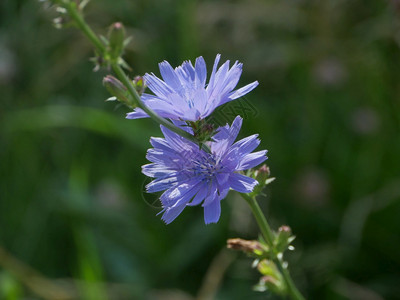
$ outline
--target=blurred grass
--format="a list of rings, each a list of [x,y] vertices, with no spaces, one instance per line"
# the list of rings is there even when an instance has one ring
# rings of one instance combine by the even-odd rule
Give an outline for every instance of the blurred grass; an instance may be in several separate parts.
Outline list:
[[[287,255],[294,278],[309,299],[397,299],[399,294],[400,268],[399,240],[400,186],[400,92],[399,5],[397,1],[230,1],[99,1],[88,4],[87,17],[99,33],[104,34],[111,22],[122,21],[133,39],[125,56],[136,74],[157,72],[157,63],[165,59],[175,65],[199,55],[204,56],[210,69],[216,53],[222,53],[224,59],[238,59],[245,64],[240,86],[258,79],[260,86],[245,98],[257,111],[245,118],[242,136],[258,132],[262,140],[261,148],[269,149],[269,164],[276,179],[261,203],[275,228],[283,224],[290,225],[297,236],[295,253]],[[128,121],[123,118],[127,110],[104,101],[108,96],[100,83],[107,70],[94,73],[88,58],[93,54],[90,45],[75,29],[55,30],[50,23],[54,14],[35,1],[5,0],[0,3],[0,162],[0,245],[21,262],[30,266],[61,289],[72,286],[83,299],[192,299],[200,289],[208,267],[224,246],[225,239],[237,236],[255,238],[258,233],[245,206],[233,194],[224,202],[222,219],[217,225],[203,226],[201,207],[189,209],[172,224],[166,227],[155,214],[160,211],[151,204],[156,198],[142,193],[146,179],[140,172],[150,136],[160,136],[158,127],[149,120]],[[249,290],[258,280],[248,258],[241,256],[228,269],[217,293],[217,299],[262,299],[266,296]],[[2,264],[0,272],[0,297],[6,299],[43,299],[15,271]],[[233,103],[222,109],[222,117],[232,118],[231,112],[243,113],[242,108]]]

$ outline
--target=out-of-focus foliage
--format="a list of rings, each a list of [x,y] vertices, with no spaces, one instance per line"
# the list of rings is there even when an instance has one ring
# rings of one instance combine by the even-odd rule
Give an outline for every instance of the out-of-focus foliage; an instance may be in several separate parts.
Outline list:
[[[133,75],[159,71],[156,64],[165,59],[175,65],[203,54],[210,68],[216,53],[222,53],[223,57],[244,62],[242,85],[255,80],[261,85],[243,100],[231,103],[220,110],[215,119],[222,123],[232,120],[235,114],[242,114],[244,121],[242,136],[259,132],[263,148],[269,149],[269,165],[273,176],[277,178],[260,202],[274,228],[287,223],[296,235],[296,251],[287,256],[294,279],[308,299],[396,299],[400,292],[400,201],[400,5],[397,1],[300,1],[253,0],[249,1],[116,1],[96,0],[86,7],[88,20],[100,34],[106,35],[110,23],[121,20],[133,38],[125,57],[134,70]],[[251,291],[251,286],[257,283],[259,273],[250,267],[251,259],[223,250],[227,238],[238,237],[255,239],[258,231],[244,201],[232,193],[223,203],[222,218],[217,225],[204,226],[201,208],[196,207],[186,210],[173,224],[165,226],[156,214],[159,210],[155,196],[143,194],[143,186],[147,181],[140,171],[151,136],[160,136],[159,127],[150,120],[124,120],[126,109],[104,100],[110,96],[100,83],[108,70],[92,73],[93,65],[88,61],[93,54],[90,44],[74,29],[57,30],[50,25],[55,13],[33,0],[1,0],[0,8],[0,299],[65,299],[69,296],[82,299],[191,299],[198,294],[202,300],[216,293],[216,299],[264,299],[265,294]]]

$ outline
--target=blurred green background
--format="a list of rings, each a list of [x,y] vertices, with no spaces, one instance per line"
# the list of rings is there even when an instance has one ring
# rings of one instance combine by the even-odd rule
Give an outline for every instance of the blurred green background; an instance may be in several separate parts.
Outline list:
[[[159,75],[157,63],[165,59],[175,66],[203,54],[210,70],[216,54],[221,52],[223,59],[239,60],[245,64],[239,87],[258,79],[260,86],[239,102],[234,102],[221,109],[224,123],[240,112],[245,118],[241,137],[258,132],[262,140],[261,149],[269,149],[268,163],[276,180],[267,191],[267,197],[258,199],[274,229],[287,223],[298,237],[294,243],[297,250],[286,255],[293,278],[307,299],[400,299],[400,84],[400,1],[364,1],[272,0],[230,1],[156,0],[116,1],[97,0],[90,3],[86,10],[87,19],[99,34],[105,34],[110,23],[122,20],[133,39],[126,52],[126,59],[134,68],[132,75],[153,72]],[[250,267],[251,259],[224,249],[227,237],[257,238],[258,230],[245,203],[232,192],[223,203],[222,218],[218,224],[204,226],[202,207],[189,208],[168,227],[156,215],[160,208],[155,196],[142,193],[147,180],[141,173],[150,136],[161,136],[158,126],[150,120],[125,120],[126,108],[104,101],[109,96],[100,83],[107,70],[93,73],[92,48],[76,29],[55,30],[50,21],[58,15],[36,1],[24,0],[1,0],[0,6],[0,299],[260,299],[276,299],[270,295],[250,290],[260,276]]]

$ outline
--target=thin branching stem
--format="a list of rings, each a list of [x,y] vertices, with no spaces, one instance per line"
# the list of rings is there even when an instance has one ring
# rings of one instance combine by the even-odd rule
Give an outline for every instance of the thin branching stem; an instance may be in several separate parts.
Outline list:
[[[182,129],[176,126],[171,122],[160,116],[144,104],[131,81],[118,63],[118,58],[110,62],[111,66],[117,77],[127,89],[135,105],[144,111],[156,122],[192,142],[199,144],[199,141],[194,136]],[[72,18],[76,25],[91,42],[95,47],[98,53],[103,57],[107,57],[107,48],[86,22],[74,2],[69,2],[65,7],[70,17]],[[201,144],[203,150],[210,152],[209,147],[205,144]]]

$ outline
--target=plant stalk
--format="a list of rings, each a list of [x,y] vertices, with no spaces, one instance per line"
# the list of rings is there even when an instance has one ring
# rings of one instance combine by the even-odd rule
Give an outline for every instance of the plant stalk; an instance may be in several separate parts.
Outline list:
[[[124,85],[127,89],[136,106],[140,108],[144,111],[156,122],[192,142],[199,145],[199,143],[195,137],[189,133],[182,129],[176,126],[171,122],[160,116],[142,102],[139,95],[133,85],[131,81],[120,66],[117,61],[112,61],[111,66],[117,77]],[[70,17],[74,20],[76,25],[92,43],[101,56],[105,57],[107,53],[107,48],[104,44],[99,38],[93,31],[85,21],[81,13],[77,9],[77,5],[73,2],[69,2],[65,7]],[[202,144],[203,149],[208,152],[210,152],[209,146]]]
[[[256,220],[260,229],[262,235],[274,255],[273,261],[277,266],[281,273],[287,287],[287,291],[290,297],[294,300],[306,300],[299,291],[292,280],[288,270],[283,265],[282,260],[276,256],[276,250],[274,244],[274,235],[262,211],[255,198],[248,195],[249,194],[240,193],[242,197],[246,200],[249,205]]]

